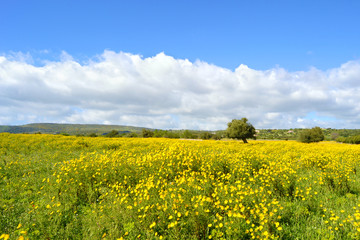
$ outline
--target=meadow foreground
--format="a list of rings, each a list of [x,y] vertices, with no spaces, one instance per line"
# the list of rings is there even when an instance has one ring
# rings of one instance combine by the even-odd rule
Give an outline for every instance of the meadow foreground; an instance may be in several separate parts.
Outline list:
[[[309,144],[287,141],[251,141],[247,144],[237,141],[188,141],[164,139],[99,138],[45,135],[0,134],[0,239],[184,239],[360,239],[360,146],[328,142]]]

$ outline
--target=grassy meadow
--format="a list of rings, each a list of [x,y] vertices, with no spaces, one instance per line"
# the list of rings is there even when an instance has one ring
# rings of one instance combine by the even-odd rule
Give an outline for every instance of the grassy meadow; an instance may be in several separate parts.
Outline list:
[[[0,138],[0,239],[360,239],[360,146],[327,142],[307,144],[290,141],[250,141],[248,145],[238,141],[195,141],[168,139],[113,138],[98,138],[52,135],[15,134],[1,133]]]

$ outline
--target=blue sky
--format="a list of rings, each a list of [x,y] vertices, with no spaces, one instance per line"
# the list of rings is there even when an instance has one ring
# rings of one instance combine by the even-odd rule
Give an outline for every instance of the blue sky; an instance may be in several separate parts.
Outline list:
[[[263,70],[278,66],[291,70],[305,70],[312,66],[323,70],[335,67],[349,60],[356,60],[360,58],[360,32],[357,27],[360,22],[360,1],[137,1],[41,1],[37,0],[33,1],[1,1],[0,28],[1,35],[0,52],[16,51],[35,53],[40,50],[48,50],[55,54],[64,50],[78,59],[95,55],[107,50],[129,52],[147,57],[163,52],[176,58],[186,58],[192,61],[197,59],[235,70],[240,64],[245,64],[254,69]]]
[[[345,127],[360,127],[360,109],[351,103],[357,101],[356,92],[360,78],[357,74],[360,57],[360,32],[358,28],[360,21],[360,1],[137,1],[82,1],[47,1],[5,0],[0,2],[0,54],[4,59],[0,64],[3,70],[0,74],[1,95],[4,115],[0,117],[0,124],[19,124],[36,121],[127,124],[166,128],[204,128],[208,129],[226,127],[226,121],[245,115],[257,125],[264,128],[309,127],[316,124],[334,128],[342,121]],[[105,108],[84,105],[81,100],[82,92],[90,91],[87,86],[98,82],[93,72],[106,65],[114,68],[98,71],[96,76],[105,84],[112,85],[120,92],[135,83],[144,86],[144,93],[158,85],[162,87],[170,75],[176,80],[166,90],[179,98],[172,106],[159,107],[156,102],[146,105],[138,99],[145,95],[136,91],[125,99],[118,99],[118,105],[125,105],[119,109],[111,105],[117,103],[106,99],[98,92],[93,92]],[[230,92],[220,91],[226,84],[236,86],[243,95],[259,94],[268,94],[272,102],[247,98],[251,104],[239,98],[223,100]],[[43,86],[45,91],[51,92],[48,88],[61,93],[52,103],[48,103],[46,94],[41,100],[25,92],[36,86]],[[211,96],[223,101],[212,114],[201,114],[210,106],[205,106],[200,99]],[[305,96],[301,101],[296,98],[298,90],[303,93],[309,93],[309,85],[316,96]],[[73,76],[58,76],[63,68],[73,70]],[[100,111],[104,118],[89,118],[78,114],[98,115],[93,112]],[[229,75],[230,80],[219,77],[209,80],[209,71],[215,76]],[[275,89],[287,85],[289,91],[288,95]],[[188,61],[193,75],[186,77],[190,70],[184,67],[183,61]],[[64,89],[68,89],[69,104],[62,98]],[[35,109],[20,114],[20,105],[30,105],[25,109]],[[167,101],[173,97],[155,91]],[[69,110],[54,113],[56,106]],[[119,75],[106,75],[121,68]],[[156,126],[158,121],[149,119],[169,119]],[[23,71],[21,77],[9,70]],[[80,74],[82,79],[72,79],[75,74]],[[188,86],[199,86],[199,92]],[[232,107],[240,104],[244,108]],[[132,75],[124,82],[124,77]],[[20,90],[24,84],[28,88]],[[334,100],[334,96],[343,98]]]

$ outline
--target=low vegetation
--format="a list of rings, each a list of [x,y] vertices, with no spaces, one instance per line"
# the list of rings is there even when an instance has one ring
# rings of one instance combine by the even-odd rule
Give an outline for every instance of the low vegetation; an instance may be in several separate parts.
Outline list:
[[[33,133],[31,134],[39,133],[68,135],[79,136],[90,136],[92,137],[101,136],[114,137],[143,137],[143,129],[153,133],[153,137],[162,138],[171,138],[178,139],[176,138],[193,139],[208,139],[210,134],[211,139],[217,140],[229,137],[225,130],[210,131],[188,130],[171,130],[149,129],[139,127],[135,127],[118,125],[107,125],[85,124],[62,124],[40,123],[36,124],[30,124],[18,126],[5,126],[0,125],[0,132],[19,133]],[[254,135],[257,139],[270,140],[298,140],[303,129],[294,128],[296,129],[257,129]],[[333,141],[340,137],[340,138],[352,137],[360,134],[360,129],[341,129],[321,128],[324,135],[324,140]],[[113,136],[114,131],[118,133]]]
[[[358,136],[341,137],[339,137],[335,140],[338,142],[353,144],[360,144],[360,135],[356,135]]]
[[[319,142],[324,140],[324,135],[320,127],[315,127],[311,129],[306,129],[301,132],[299,137],[299,141],[305,143]]]
[[[5,239],[196,239],[360,239],[360,149],[358,145],[339,144],[334,142],[326,142],[305,144],[294,141],[251,141],[247,144],[237,141],[189,141],[159,138],[116,138],[51,135],[9,134],[0,134],[0,236]]]

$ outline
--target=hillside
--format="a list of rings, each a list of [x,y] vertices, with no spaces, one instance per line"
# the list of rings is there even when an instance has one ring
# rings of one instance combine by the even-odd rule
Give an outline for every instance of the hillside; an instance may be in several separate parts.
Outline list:
[[[127,126],[119,125],[112,125],[90,124],[68,124],[46,123],[33,123],[30,124],[15,126],[4,125],[0,126],[0,132],[19,133],[36,133],[41,132],[39,133],[57,134],[64,133],[72,135],[81,134],[86,134],[95,133],[99,135],[107,133],[113,130],[121,131],[126,132],[130,131],[131,132],[139,132],[144,128],[140,127]]]

